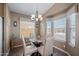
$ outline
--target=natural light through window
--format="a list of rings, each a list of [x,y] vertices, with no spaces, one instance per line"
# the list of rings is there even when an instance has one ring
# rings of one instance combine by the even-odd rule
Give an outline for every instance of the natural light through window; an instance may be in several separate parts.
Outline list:
[[[66,40],[66,18],[64,17],[53,21],[54,27],[54,36],[55,40],[63,42],[67,41]]]

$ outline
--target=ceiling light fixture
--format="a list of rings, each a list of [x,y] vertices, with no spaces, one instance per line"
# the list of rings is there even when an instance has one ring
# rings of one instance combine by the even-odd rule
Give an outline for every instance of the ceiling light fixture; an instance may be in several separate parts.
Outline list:
[[[37,10],[35,15],[33,15],[35,14],[31,15],[31,20],[40,21],[44,20],[43,19],[42,15],[38,14],[38,12]]]
[[[42,15],[37,13],[39,12],[36,10],[36,13],[31,15],[31,20],[40,21],[44,20],[43,19]],[[36,6],[37,6],[37,5],[36,4]],[[37,9],[37,8],[36,7],[36,9]]]

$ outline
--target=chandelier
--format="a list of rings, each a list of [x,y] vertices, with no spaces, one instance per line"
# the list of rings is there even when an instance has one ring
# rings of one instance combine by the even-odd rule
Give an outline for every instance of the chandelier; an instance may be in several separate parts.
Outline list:
[[[36,13],[32,15],[31,16],[31,20],[40,21],[44,20],[43,19],[42,15],[38,14],[38,11],[36,11]]]

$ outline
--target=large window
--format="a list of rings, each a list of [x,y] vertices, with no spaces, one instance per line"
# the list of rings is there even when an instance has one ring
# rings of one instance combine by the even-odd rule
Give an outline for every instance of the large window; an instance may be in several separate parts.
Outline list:
[[[75,38],[76,34],[76,14],[74,13],[75,14],[71,14],[70,17],[70,22],[69,23],[70,27],[69,31],[70,29],[70,35],[69,44],[74,47],[75,47],[75,42],[76,36]]]
[[[67,41],[66,40],[66,18],[64,16],[63,18],[57,19],[53,21],[54,27],[54,36],[55,40],[63,42]]]
[[[22,35],[27,38],[31,38],[35,37],[35,23],[34,22],[22,21],[21,19],[20,24],[20,35]]]

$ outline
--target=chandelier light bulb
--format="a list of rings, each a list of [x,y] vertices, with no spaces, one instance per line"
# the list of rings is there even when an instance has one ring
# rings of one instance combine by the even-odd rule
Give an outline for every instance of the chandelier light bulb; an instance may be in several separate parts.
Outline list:
[[[42,16],[43,15],[38,15],[38,18],[41,18]]]
[[[32,18],[31,16],[31,20],[34,20],[33,16]]]
[[[35,18],[35,15],[34,14],[30,17]]]
[[[41,17],[40,20],[41,21],[44,19]]]
[[[38,21],[38,18],[36,18],[36,21]]]

